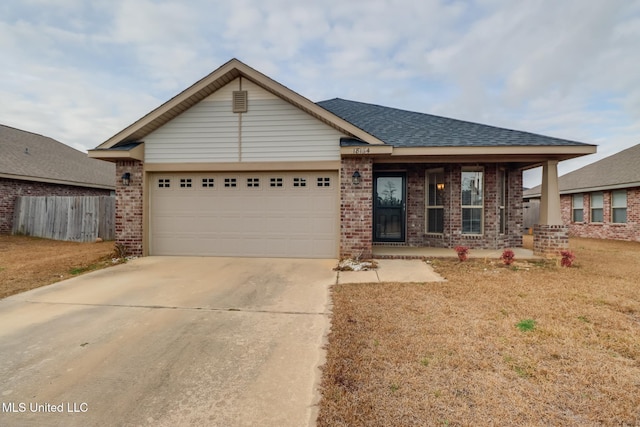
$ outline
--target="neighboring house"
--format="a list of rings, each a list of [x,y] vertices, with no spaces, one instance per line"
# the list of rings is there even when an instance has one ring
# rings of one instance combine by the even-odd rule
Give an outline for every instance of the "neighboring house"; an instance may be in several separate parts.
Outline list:
[[[51,138],[6,126],[0,124],[0,234],[10,234],[12,231],[15,201],[18,196],[55,196],[110,195],[115,189],[115,165],[103,161],[87,158],[86,154],[65,145]]]
[[[640,241],[640,144],[559,177],[559,191],[561,195],[562,221],[568,226],[570,235],[593,238]],[[540,187],[536,187],[524,192],[523,196],[525,200],[533,201],[541,197]]]
[[[491,248],[519,247],[522,243],[522,170],[543,165],[547,187],[554,188],[558,161],[596,152],[593,145],[336,98],[316,104],[237,60],[232,60],[89,152],[89,156],[117,163],[117,240],[136,255],[194,255],[333,258],[355,256],[370,257],[376,245]],[[542,254],[566,246],[566,229],[559,222],[559,195],[545,190],[547,214],[538,234],[542,239],[536,250]]]

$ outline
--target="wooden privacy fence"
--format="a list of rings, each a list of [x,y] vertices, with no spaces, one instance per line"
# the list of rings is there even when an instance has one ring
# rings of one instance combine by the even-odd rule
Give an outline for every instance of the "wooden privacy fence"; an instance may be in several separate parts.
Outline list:
[[[41,196],[23,196],[17,197],[14,212],[13,233],[59,240],[87,242],[95,240],[99,237],[105,240],[115,240],[115,198],[108,196]]]

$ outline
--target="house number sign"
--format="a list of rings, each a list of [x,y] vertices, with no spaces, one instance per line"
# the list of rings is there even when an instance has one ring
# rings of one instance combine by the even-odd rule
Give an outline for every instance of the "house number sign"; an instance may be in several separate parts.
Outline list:
[[[359,147],[357,148],[353,148],[353,154],[369,154],[370,152],[370,148],[366,147]]]

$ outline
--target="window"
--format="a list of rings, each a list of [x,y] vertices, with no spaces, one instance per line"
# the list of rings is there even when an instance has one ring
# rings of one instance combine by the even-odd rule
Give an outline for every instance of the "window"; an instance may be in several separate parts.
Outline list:
[[[330,178],[328,177],[318,177],[317,180],[317,186],[320,187],[329,187],[330,185]]]
[[[161,188],[169,188],[170,186],[170,179],[159,179],[158,182],[158,187]]]
[[[444,229],[444,194],[445,188],[444,175],[443,171],[428,171],[426,178],[427,182],[426,213],[426,233],[443,233]]]
[[[202,181],[202,187],[205,188],[213,188],[214,186],[214,178],[203,178]]]
[[[572,197],[572,222],[584,222],[583,205],[583,194],[581,193],[579,194],[574,194]]]
[[[190,178],[184,178],[180,179],[180,187],[183,188],[191,188],[192,186],[192,179]]]
[[[611,217],[613,223],[627,223],[627,190],[616,190],[611,192],[612,202],[611,201],[612,209],[612,213]]]
[[[499,216],[499,234],[505,234],[506,230],[506,200],[507,178],[507,172],[503,169],[498,170],[498,186]]]
[[[603,222],[603,192],[591,193],[591,222],[599,223]]]
[[[225,178],[224,181],[224,187],[227,188],[235,188],[237,185],[237,179],[235,178]]]
[[[247,178],[247,187],[252,188],[258,188],[260,184],[259,183],[259,178]]]
[[[283,178],[270,178],[270,187],[283,187]]]
[[[293,178],[293,186],[296,187],[306,187],[306,178]]]
[[[483,234],[483,170],[462,170],[461,182],[462,214],[462,234]]]

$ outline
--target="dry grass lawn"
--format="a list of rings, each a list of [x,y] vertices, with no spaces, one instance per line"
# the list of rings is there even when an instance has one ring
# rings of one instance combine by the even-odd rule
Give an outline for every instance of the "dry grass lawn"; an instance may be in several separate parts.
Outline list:
[[[14,236],[0,235],[0,298],[22,292],[72,277],[83,272],[105,267],[113,264],[111,260],[114,253],[114,242],[86,243],[66,242],[22,236]]]
[[[505,267],[497,261],[473,260],[461,263],[453,259],[432,261],[435,269],[449,281],[442,283],[337,285],[333,289],[333,316],[326,363],[323,369],[322,396],[318,426],[468,426],[489,425],[640,426],[640,243],[576,239],[569,242],[577,257],[573,268],[562,268],[553,263],[519,264],[515,267]],[[524,328],[533,324],[533,330],[520,330],[518,323]]]

